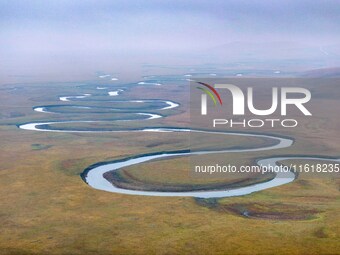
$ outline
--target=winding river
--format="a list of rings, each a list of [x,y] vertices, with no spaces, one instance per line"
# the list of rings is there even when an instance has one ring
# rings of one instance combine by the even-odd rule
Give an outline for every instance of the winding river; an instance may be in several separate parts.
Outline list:
[[[69,120],[65,121],[33,122],[19,125],[18,127],[25,130],[45,132],[93,133],[112,132],[118,133],[125,132],[154,132],[158,133],[167,132],[193,132],[215,134],[220,134],[232,136],[243,136],[270,139],[276,142],[274,145],[259,147],[255,148],[233,149],[190,151],[189,150],[169,152],[162,152],[145,155],[139,155],[118,160],[111,162],[104,162],[93,165],[84,170],[82,177],[85,182],[94,189],[117,193],[133,195],[156,196],[164,196],[171,197],[178,196],[208,198],[214,198],[238,196],[245,195],[286,184],[294,181],[296,177],[293,172],[278,172],[274,178],[265,182],[237,188],[218,190],[212,190],[177,192],[146,191],[125,189],[116,187],[102,176],[107,172],[115,171],[128,166],[139,164],[153,160],[158,160],[167,158],[194,155],[198,155],[218,153],[233,153],[272,150],[290,147],[294,143],[293,139],[269,134],[240,133],[234,132],[211,131],[169,127],[165,128],[156,127],[154,128],[142,128],[130,130],[92,130],[62,129],[55,127],[57,124],[74,123],[109,122],[113,122],[111,121],[93,120]],[[53,106],[38,106],[33,108],[35,111],[49,114],[53,113],[66,114],[58,111],[63,107],[67,107],[77,109],[93,109],[117,111],[123,113],[124,109],[118,108],[97,107],[73,105],[57,105]],[[147,103],[154,104],[155,109],[160,111],[172,109],[178,107],[178,103],[167,100],[116,100],[112,102],[118,102],[143,104]],[[331,159],[323,157],[308,157],[293,156],[289,157],[272,157],[258,160],[256,164],[269,167],[275,167],[279,161],[293,159],[331,160],[340,162],[340,159]],[[129,114],[139,115],[139,118],[120,118],[113,121],[126,121],[151,120],[164,117],[160,114],[140,111],[143,107],[129,108]],[[91,94],[82,94],[83,95],[60,96],[59,100],[65,102],[85,100],[91,97]],[[108,95],[117,97],[123,90],[117,90],[116,93],[108,93]],[[102,90],[108,88],[97,87]]]

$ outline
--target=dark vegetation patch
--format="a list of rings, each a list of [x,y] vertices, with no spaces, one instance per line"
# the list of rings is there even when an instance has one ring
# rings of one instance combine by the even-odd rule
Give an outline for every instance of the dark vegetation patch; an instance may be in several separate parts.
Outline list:
[[[291,204],[277,203],[262,203],[258,202],[250,203],[237,203],[223,204],[219,203],[218,199],[206,199],[196,198],[195,200],[198,205],[203,206],[216,211],[224,213],[230,213],[248,218],[258,219],[277,220],[310,220],[318,218],[317,214],[321,212],[318,210],[296,205]]]
[[[70,175],[79,175],[83,167],[84,161],[83,157],[82,159],[69,159],[61,161],[58,168],[63,172]]]
[[[299,180],[296,180],[296,184],[300,186],[300,187],[307,188],[313,188],[313,185],[309,182],[311,181],[301,179],[297,179]]]
[[[0,248],[0,254],[5,255],[35,255],[40,254],[32,251],[31,251],[23,249],[17,248],[12,248],[8,247],[10,248]]]
[[[314,232],[314,236],[318,238],[328,238],[329,236],[328,232],[327,234],[327,229],[325,227],[321,227],[319,228]]]
[[[25,115],[24,113],[18,112],[6,112],[8,113],[4,113],[0,114],[0,118],[4,119],[9,118],[13,118],[24,117]]]
[[[33,150],[45,150],[50,148],[54,145],[35,144],[31,144],[32,151]]]
[[[250,185],[259,183],[266,182],[274,178],[274,176],[270,175],[260,179],[254,178],[246,178],[235,180],[229,183],[225,182],[201,184],[192,184],[188,183],[184,184],[172,184],[161,182],[144,181],[137,178],[124,169],[120,170],[107,172],[102,175],[115,186],[120,188],[134,190],[152,191],[171,192],[197,191],[208,190],[219,190],[235,188],[242,187]]]
[[[170,141],[167,141],[166,143],[163,141],[158,141],[147,144],[145,147],[150,148],[161,146],[165,145],[165,144],[167,145],[172,144],[176,144],[182,142],[178,139],[174,139]]]

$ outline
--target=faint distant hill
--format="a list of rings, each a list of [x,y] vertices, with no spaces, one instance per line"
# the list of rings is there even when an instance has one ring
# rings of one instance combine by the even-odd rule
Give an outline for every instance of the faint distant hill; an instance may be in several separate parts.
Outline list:
[[[330,78],[331,77],[340,77],[340,67],[334,67],[332,68],[325,68],[310,70],[302,73],[301,76],[304,77],[326,77]]]
[[[257,67],[271,69],[286,69],[286,68],[297,71],[316,68],[318,66],[340,66],[340,44],[324,45],[316,45],[311,42],[294,42],[288,41],[266,42],[245,42],[239,41],[219,45],[205,50],[201,55],[204,58],[212,62],[225,63],[232,63],[235,67],[239,68],[243,66],[256,68]]]
[[[295,58],[310,56],[320,55],[320,52],[318,52],[317,48],[299,43],[291,42],[263,42],[259,43],[247,42],[230,42],[232,43],[223,44],[210,49],[210,54],[218,54],[221,56],[230,57],[234,57],[238,59],[248,59],[253,58],[268,59],[274,59],[281,58],[279,59]]]

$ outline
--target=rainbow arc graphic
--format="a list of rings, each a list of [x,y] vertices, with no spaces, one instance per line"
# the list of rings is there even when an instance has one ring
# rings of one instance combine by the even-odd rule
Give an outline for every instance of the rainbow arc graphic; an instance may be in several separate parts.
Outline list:
[[[207,113],[207,95],[211,98],[214,103],[215,107],[217,104],[217,100],[218,100],[220,105],[224,104],[223,103],[221,98],[219,94],[216,90],[215,88],[208,84],[201,82],[197,82],[197,83],[206,87],[207,88],[197,87],[196,88],[204,92],[206,94],[202,94],[201,99],[201,113],[202,115],[206,115]]]

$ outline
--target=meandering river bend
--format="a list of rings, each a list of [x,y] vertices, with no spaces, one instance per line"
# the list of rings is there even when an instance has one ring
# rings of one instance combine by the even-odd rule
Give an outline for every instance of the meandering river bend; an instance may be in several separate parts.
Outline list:
[[[220,134],[232,136],[242,136],[271,139],[275,141],[274,145],[258,147],[257,148],[231,149],[191,151],[187,150],[171,152],[162,152],[144,155],[138,155],[111,162],[101,162],[93,165],[84,170],[82,177],[85,182],[92,188],[109,192],[133,195],[154,196],[180,196],[206,198],[214,198],[238,196],[245,195],[286,184],[294,181],[296,177],[293,172],[277,172],[275,178],[265,182],[237,188],[218,190],[211,190],[171,192],[133,190],[125,189],[117,187],[102,176],[107,172],[115,171],[128,166],[139,164],[153,160],[158,160],[166,158],[194,155],[199,155],[217,153],[231,153],[273,150],[290,147],[293,143],[293,139],[269,134],[264,134],[211,131],[171,127],[163,128],[159,127],[151,128],[142,128],[130,130],[82,130],[61,128],[55,127],[59,124],[85,123],[98,122],[112,122],[112,121],[90,120],[69,120],[65,121],[34,122],[21,124],[17,127],[24,130],[44,132],[94,133],[103,132],[113,132],[117,133],[128,132],[154,132],[158,133],[167,132],[196,132],[214,134]],[[130,117],[126,118],[122,117],[113,121],[126,121],[150,120],[164,117],[163,115],[149,112],[143,109],[143,104],[154,104],[154,109],[160,111],[164,111],[178,107],[178,103],[167,100],[149,100],[138,99],[134,100],[112,100],[119,105],[120,102],[138,104],[135,108],[130,108],[128,112]],[[97,108],[105,112],[114,112],[124,113],[124,108],[114,107],[110,108],[100,107],[93,107],[77,105],[56,105],[54,106],[37,106],[32,109],[36,111],[47,114],[66,114],[57,111],[64,107],[86,110]],[[273,167],[277,165],[279,161],[293,159],[327,160],[340,161],[340,159],[332,159],[321,157],[293,157],[272,157],[258,160],[257,164],[262,166]],[[80,104],[82,102],[78,100],[85,100],[91,98],[91,94],[63,96],[59,97],[59,101],[75,101]],[[118,96],[124,90],[120,90],[114,91],[109,91],[107,96]],[[107,88],[96,88],[101,90]],[[132,119],[131,116],[135,115]]]

